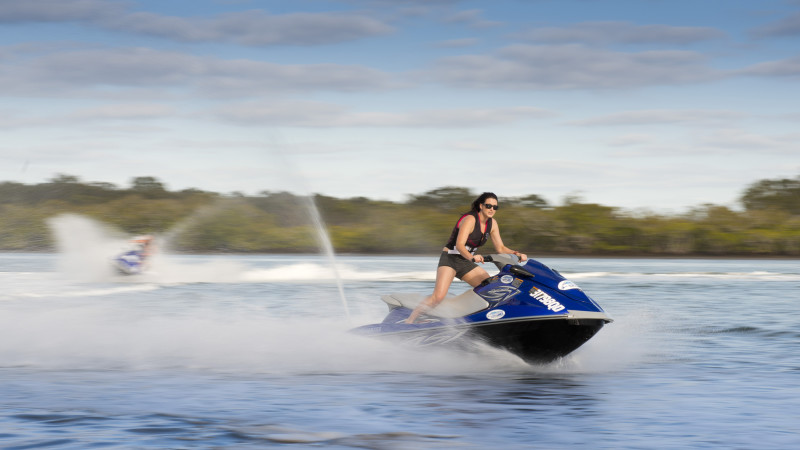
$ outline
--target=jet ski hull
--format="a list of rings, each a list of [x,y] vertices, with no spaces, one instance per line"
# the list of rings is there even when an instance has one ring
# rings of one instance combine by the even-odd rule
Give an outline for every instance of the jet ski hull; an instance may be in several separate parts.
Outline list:
[[[443,346],[467,350],[475,349],[475,343],[483,343],[509,352],[532,364],[545,364],[570,354],[593,337],[610,319],[595,318],[587,319],[574,319],[566,316],[545,318],[537,317],[485,322],[437,324],[429,327],[416,327],[412,325],[399,324],[366,326],[355,330],[361,334],[377,336],[417,347]]]
[[[518,356],[529,363],[537,364],[548,363],[571,353],[593,337],[604,325],[607,321],[600,319],[545,319],[543,320],[522,320],[503,322],[484,323],[474,326],[470,334],[492,346],[503,349]]]

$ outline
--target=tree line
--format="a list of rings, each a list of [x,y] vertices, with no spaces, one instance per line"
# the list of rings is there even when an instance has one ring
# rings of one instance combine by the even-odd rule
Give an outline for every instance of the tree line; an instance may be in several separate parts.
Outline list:
[[[155,177],[135,177],[127,189],[108,183],[85,183],[72,175],[59,175],[45,183],[30,185],[13,182],[0,182],[0,251],[54,251],[55,244],[46,220],[64,213],[82,214],[132,235],[151,234],[165,237],[171,251],[196,253],[227,252],[277,253],[318,252],[319,247],[311,208],[316,208],[338,253],[391,254],[436,254],[443,245],[459,213],[465,212],[478,194],[462,187],[447,186],[408,197],[405,202],[380,201],[362,197],[342,199],[321,195],[301,196],[288,192],[265,192],[252,196],[236,193],[222,194],[195,189],[170,191]],[[700,205],[683,214],[671,215],[632,211],[583,201],[577,197],[568,197],[559,205],[552,205],[536,194],[501,199],[504,242],[534,255],[701,256],[800,256],[800,176],[793,179],[760,180],[747,187],[740,198],[741,210],[710,204]]]

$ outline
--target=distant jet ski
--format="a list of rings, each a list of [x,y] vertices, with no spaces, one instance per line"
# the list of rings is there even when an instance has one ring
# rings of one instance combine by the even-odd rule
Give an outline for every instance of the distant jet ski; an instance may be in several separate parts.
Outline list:
[[[149,235],[138,236],[130,240],[128,247],[125,251],[114,258],[112,263],[118,273],[124,275],[133,275],[140,274],[148,268],[149,264],[149,258],[151,257],[153,248],[153,237]]]
[[[501,270],[498,274],[489,278],[480,285],[457,296],[447,298],[412,324],[406,324],[405,320],[424,297],[419,294],[394,294],[381,296],[389,308],[389,313],[381,323],[362,326],[351,330],[359,334],[391,339],[418,346],[447,345],[470,348],[469,342],[481,341],[514,354],[529,363],[547,363],[571,353],[590,339],[606,324],[613,321],[598,305],[575,284],[541,263],[530,259],[521,265],[514,255],[499,254],[485,257],[484,261],[492,261]]]

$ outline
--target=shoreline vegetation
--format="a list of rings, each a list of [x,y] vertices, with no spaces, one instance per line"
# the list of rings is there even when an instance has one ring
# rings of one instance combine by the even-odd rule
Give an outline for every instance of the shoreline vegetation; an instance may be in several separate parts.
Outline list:
[[[340,199],[318,194],[306,197],[286,192],[263,192],[252,197],[240,193],[222,194],[194,189],[170,191],[155,177],[135,177],[128,189],[108,183],[85,183],[71,175],[58,175],[45,183],[30,185],[14,182],[0,182],[0,251],[52,252],[56,245],[47,221],[62,214],[80,214],[129,235],[151,234],[167,238],[171,252],[190,253],[319,253],[319,246],[309,207],[312,199],[327,228],[334,250],[341,254],[396,254],[419,255],[437,253],[453,225],[455,215],[466,211],[477,194],[465,188],[448,186],[409,196],[405,202],[374,200],[363,197]],[[788,258],[800,256],[800,176],[793,179],[760,180],[747,187],[740,198],[742,211],[711,204],[697,206],[682,214],[666,215],[645,211],[632,211],[582,201],[579,197],[566,197],[560,205],[551,205],[537,194],[510,198],[501,196],[504,240],[527,252],[541,256],[686,257],[735,257]]]

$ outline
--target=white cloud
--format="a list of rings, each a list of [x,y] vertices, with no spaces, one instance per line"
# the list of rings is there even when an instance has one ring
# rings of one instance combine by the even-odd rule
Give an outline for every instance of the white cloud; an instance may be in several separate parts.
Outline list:
[[[706,126],[710,123],[725,123],[743,118],[747,115],[737,111],[717,110],[665,110],[648,110],[628,111],[582,120],[572,121],[569,125],[584,126],[620,126],[643,125],[682,124],[691,125]]]
[[[467,55],[444,58],[437,63],[431,75],[440,81],[461,87],[520,90],[567,89],[613,89],[702,82],[719,78],[723,75],[705,65],[706,57],[698,53],[686,51],[650,51],[630,53],[610,51],[575,44],[546,46],[522,45],[509,46],[489,55]]]
[[[488,20],[483,18],[483,10],[474,9],[472,10],[465,10],[459,11],[450,15],[445,18],[445,22],[463,24],[473,28],[487,28],[501,25],[501,22]]]
[[[190,90],[195,95],[210,97],[222,96],[250,96],[268,93],[303,90],[364,91],[394,87],[390,76],[383,72],[362,66],[331,64],[284,65],[252,60],[231,60],[144,48],[90,48],[35,55],[6,52],[6,58],[0,62],[0,94],[14,96],[18,95],[35,96],[67,95],[71,92],[95,91],[98,95],[107,93],[110,87],[117,89],[162,87],[182,91]]]
[[[800,133],[792,133],[772,136],[754,133],[739,129],[720,129],[706,135],[700,141],[700,145],[712,149],[718,149],[726,151],[743,151],[757,154],[772,153],[770,154],[800,155]]]
[[[174,107],[166,104],[150,103],[130,103],[128,104],[108,104],[94,107],[82,108],[66,113],[50,113],[43,115],[35,115],[17,113],[12,111],[0,111],[0,128],[11,129],[20,129],[30,127],[59,127],[90,122],[107,121],[131,121],[136,122],[144,120],[155,120],[173,116],[177,113]]]
[[[711,157],[715,158],[726,157],[725,163],[732,163],[734,158],[739,159],[753,157],[772,157],[784,155],[788,156],[800,154],[800,133],[789,133],[772,135],[750,131],[740,128],[729,128],[721,127],[690,134],[673,133],[669,135],[663,134],[651,136],[645,135],[627,135],[608,140],[606,144],[618,148],[610,154],[615,157],[653,157],[684,160],[689,158]]]
[[[104,0],[38,0],[34,1],[0,0],[0,23],[58,22],[71,21],[93,21],[119,14],[124,14],[125,8],[123,2],[112,2]]]
[[[216,113],[220,118],[242,125],[256,125],[273,124],[302,127],[405,127],[432,128],[487,127],[512,123],[533,119],[551,117],[553,113],[540,108],[522,106],[518,107],[412,111],[403,113],[371,112],[359,112],[347,110],[339,106],[320,102],[302,101],[284,101],[282,102],[251,102],[221,107]]]
[[[535,29],[519,34],[520,38],[527,39],[537,42],[554,44],[577,43],[592,45],[620,43],[627,44],[675,44],[682,45],[725,37],[725,33],[718,29],[710,27],[673,26],[660,24],[640,25],[628,22],[614,21],[601,21],[599,22],[584,22],[562,27],[544,27]]]
[[[173,115],[176,111],[171,105],[160,104],[136,103],[134,104],[112,104],[88,108],[83,108],[76,111],[69,116],[76,120],[148,120],[161,118]]]
[[[344,42],[390,33],[394,30],[389,24],[363,14],[334,12],[312,13],[301,12],[275,15],[260,10],[240,11],[208,17],[186,16],[169,16],[148,12],[131,12],[125,3],[100,0],[40,0],[32,1],[0,0],[0,23],[71,22],[77,22],[104,29],[187,42],[227,42],[250,46],[287,45],[317,45]]]
[[[315,45],[337,43],[390,33],[394,29],[386,24],[368,16],[356,14],[332,13],[296,13],[280,15],[273,15],[257,10],[225,14],[211,18],[177,17],[164,16],[151,13],[132,13],[117,17],[107,18],[97,23],[104,28],[189,42],[229,42],[250,46],[285,45]]]
[[[790,58],[774,61],[769,61],[755,64],[738,71],[737,73],[744,75],[779,77],[796,77],[800,76],[800,56],[796,56]]]
[[[797,12],[784,18],[757,28],[753,32],[753,34],[760,37],[788,37],[800,35],[800,12]]]

